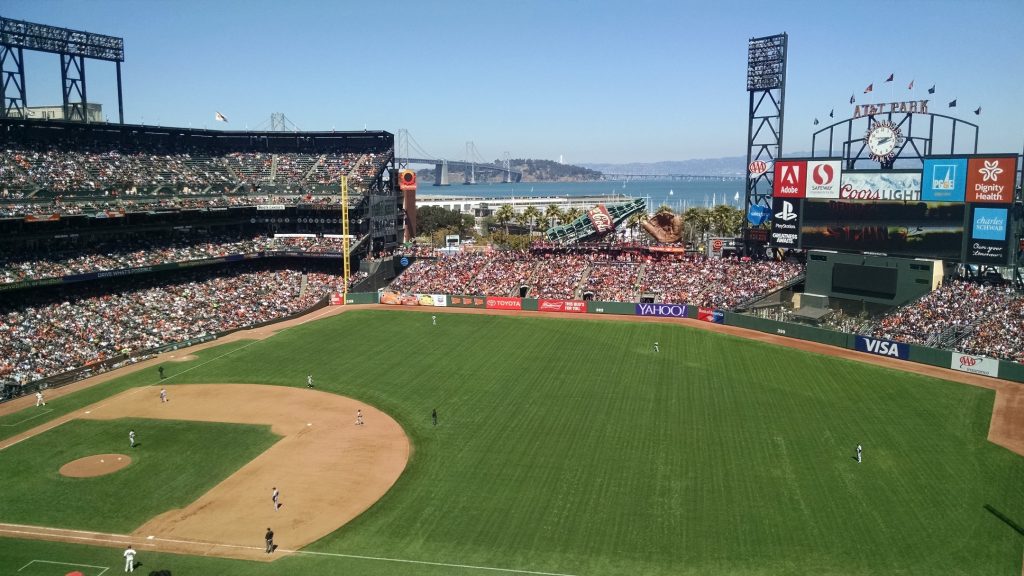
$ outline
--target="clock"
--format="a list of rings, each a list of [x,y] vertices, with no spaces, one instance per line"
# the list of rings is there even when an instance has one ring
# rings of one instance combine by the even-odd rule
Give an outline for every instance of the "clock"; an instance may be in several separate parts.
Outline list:
[[[904,141],[900,127],[890,121],[874,122],[868,130],[865,139],[869,152],[870,157],[882,164],[889,164],[895,157]]]

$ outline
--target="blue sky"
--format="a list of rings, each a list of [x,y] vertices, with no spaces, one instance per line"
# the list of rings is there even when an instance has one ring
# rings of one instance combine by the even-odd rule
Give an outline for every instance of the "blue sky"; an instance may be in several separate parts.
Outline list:
[[[927,98],[926,87],[937,85],[931,107],[980,124],[982,152],[1019,152],[1024,144],[1024,46],[1018,33],[1024,18],[1024,0],[902,1],[877,3],[837,1],[615,1],[304,1],[4,0],[1,16],[119,36],[125,39],[123,75],[126,122],[215,128],[214,111],[227,115],[232,130],[269,124],[270,113],[281,111],[302,130],[406,129],[430,155],[464,158],[466,141],[472,141],[484,159],[512,156],[583,162],[648,162],[745,154],[747,94],[744,88],[747,38],[785,32],[790,33],[785,150],[809,150],[814,116],[824,120],[834,107],[837,119],[850,116],[849,96],[874,83],[877,100],[909,99],[908,82],[915,80],[915,98]],[[26,56],[29,106],[60,102],[59,63],[55,55]],[[90,99],[102,102],[108,116],[116,120],[113,64],[91,61],[87,66]],[[945,104],[956,97],[959,108],[948,110]],[[897,81],[882,84],[891,72]]]

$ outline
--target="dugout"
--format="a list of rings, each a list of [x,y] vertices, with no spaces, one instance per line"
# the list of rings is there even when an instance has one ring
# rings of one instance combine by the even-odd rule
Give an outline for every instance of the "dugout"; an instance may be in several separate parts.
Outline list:
[[[810,250],[807,257],[804,299],[817,299],[825,308],[829,299],[851,300],[888,306],[899,306],[916,299],[932,291],[941,284],[944,268],[941,260],[899,258],[881,255],[853,254],[816,250]]]

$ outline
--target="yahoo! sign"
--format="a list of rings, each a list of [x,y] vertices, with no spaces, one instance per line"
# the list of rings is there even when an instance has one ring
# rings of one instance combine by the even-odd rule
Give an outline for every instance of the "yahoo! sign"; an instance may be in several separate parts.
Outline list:
[[[686,305],[674,304],[646,303],[642,303],[635,306],[635,315],[644,316],[676,317],[683,318],[687,316],[687,309]]]

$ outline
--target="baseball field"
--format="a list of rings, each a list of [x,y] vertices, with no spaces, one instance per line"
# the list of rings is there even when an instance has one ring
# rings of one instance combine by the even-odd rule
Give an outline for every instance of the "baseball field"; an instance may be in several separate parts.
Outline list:
[[[154,362],[133,372],[0,417],[0,574],[98,576],[123,569],[120,551],[129,541],[138,550],[141,574],[303,575],[360,574],[369,576],[523,574],[586,576],[633,575],[823,575],[938,574],[1021,575],[1024,549],[1024,457],[987,440],[995,395],[992,390],[699,329],[677,321],[663,323],[436,312],[436,327],[427,313],[360,309],[289,327],[266,339],[237,341],[162,360],[168,378],[160,382]],[[61,466],[95,454],[131,459],[123,468],[80,479],[60,472]],[[280,551],[263,553],[263,531],[273,526]],[[281,489],[284,506],[275,512],[270,501],[271,482]],[[127,430],[137,430],[139,446],[128,448]],[[166,385],[171,401],[162,406],[157,395]],[[355,426],[355,410],[365,413],[365,425]],[[306,375],[314,375],[315,389],[306,389]],[[206,549],[182,548],[193,539]]]

